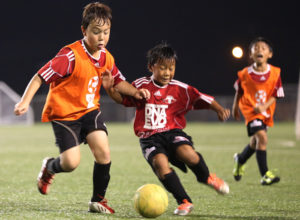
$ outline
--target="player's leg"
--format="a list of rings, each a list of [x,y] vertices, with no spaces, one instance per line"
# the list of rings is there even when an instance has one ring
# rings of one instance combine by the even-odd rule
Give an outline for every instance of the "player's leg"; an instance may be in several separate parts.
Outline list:
[[[52,182],[55,174],[62,172],[70,172],[74,170],[78,166],[80,162],[80,154],[79,145],[81,142],[79,136],[79,127],[76,121],[72,122],[64,121],[53,121],[52,124],[56,140],[56,144],[58,145],[60,152],[60,156],[56,158],[52,158],[46,157],[43,161],[41,169],[37,179],[37,184],[39,191],[43,194],[49,194],[50,185]]]
[[[89,113],[83,118],[84,128],[83,135],[87,134],[85,138],[88,144],[95,159],[94,163],[93,174],[93,192],[91,200],[89,203],[89,211],[94,212],[106,213],[109,214],[114,213],[113,209],[107,205],[107,201],[105,198],[106,191],[110,180],[110,170],[111,164],[110,151],[107,133],[106,128],[101,115],[100,111],[94,111]]]
[[[256,157],[260,173],[262,177],[261,182],[262,185],[270,185],[272,184],[280,181],[280,178],[272,173],[273,172],[269,171],[267,163],[267,140],[268,142],[267,134],[266,130],[260,130],[256,132],[254,136],[256,139],[257,144]]]
[[[214,188],[217,192],[221,194],[225,194],[229,193],[229,187],[227,183],[221,179],[219,178],[214,174],[210,174],[209,170],[206,164],[204,159],[200,153],[196,152],[192,146],[187,144],[181,144],[183,145],[179,145],[176,149],[176,154],[177,158],[185,163],[193,172],[196,176],[198,182],[206,184]]]
[[[244,174],[245,168],[245,164],[250,157],[255,153],[257,144],[254,135],[258,130],[265,129],[265,126],[261,120],[255,119],[256,120],[250,121],[247,125],[247,131],[248,135],[250,138],[250,143],[245,147],[241,153],[235,153],[233,157],[234,159],[234,164],[233,175],[235,180],[237,181],[241,180],[241,179]]]
[[[190,212],[192,211],[193,207],[191,199],[187,194],[179,178],[174,170],[170,168],[168,159],[166,155],[162,153],[157,154],[151,158],[151,162],[153,170],[156,174],[161,182],[164,186],[174,197],[179,205],[177,209],[174,212],[174,214],[179,215],[186,215]]]

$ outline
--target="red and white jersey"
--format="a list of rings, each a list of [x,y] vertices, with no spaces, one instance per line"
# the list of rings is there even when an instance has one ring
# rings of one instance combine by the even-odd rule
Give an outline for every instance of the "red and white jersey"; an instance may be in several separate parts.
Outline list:
[[[134,130],[136,135],[141,138],[146,138],[156,133],[163,132],[173,129],[181,129],[185,128],[186,124],[185,114],[190,110],[197,109],[208,109],[214,99],[213,97],[199,92],[196,88],[176,80],[171,80],[169,84],[164,86],[160,86],[155,83],[152,77],[143,77],[136,80],[131,84],[138,89],[144,88],[149,90],[151,96],[149,100],[137,100],[132,97],[125,96],[122,104],[128,107],[136,107],[136,111],[134,125]]]
[[[38,73],[44,80],[46,84],[50,84],[52,82],[56,81],[56,80],[67,76],[73,73],[73,72],[75,65],[75,57],[73,52],[70,48],[66,47],[63,47],[53,59],[51,60],[38,71]],[[105,65],[106,57],[106,53],[105,49],[101,50],[99,58],[96,58],[91,55],[86,48],[84,44],[83,40],[81,40],[81,44],[84,50],[88,55],[88,56],[91,61],[97,68],[101,67]],[[110,70],[114,79],[115,85],[124,80],[125,80],[125,78],[119,70],[115,64],[114,64],[112,69]]]

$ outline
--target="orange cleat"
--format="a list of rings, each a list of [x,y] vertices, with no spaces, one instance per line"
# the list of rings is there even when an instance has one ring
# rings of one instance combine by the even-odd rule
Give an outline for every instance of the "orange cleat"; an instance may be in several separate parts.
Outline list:
[[[216,174],[210,174],[209,178],[208,176],[207,184],[212,187],[220,194],[225,195],[223,194],[228,194],[229,192],[229,187],[227,183],[221,179],[216,176]]]
[[[193,204],[187,201],[189,200],[185,199],[183,201],[174,212],[175,215],[179,215],[183,216],[189,214],[193,209]]]

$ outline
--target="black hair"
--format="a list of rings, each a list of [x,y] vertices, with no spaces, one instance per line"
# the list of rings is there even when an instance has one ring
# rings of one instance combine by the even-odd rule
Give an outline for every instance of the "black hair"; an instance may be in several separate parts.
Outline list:
[[[174,59],[176,62],[178,58],[176,53],[174,49],[169,45],[166,43],[161,43],[149,50],[147,54],[148,66],[153,66],[154,64],[166,59],[169,60]]]
[[[251,48],[258,42],[263,42],[267,44],[269,48],[269,49],[273,54],[273,46],[271,42],[267,39],[263,37],[258,37],[253,40],[251,42],[249,46],[249,51],[251,51]]]

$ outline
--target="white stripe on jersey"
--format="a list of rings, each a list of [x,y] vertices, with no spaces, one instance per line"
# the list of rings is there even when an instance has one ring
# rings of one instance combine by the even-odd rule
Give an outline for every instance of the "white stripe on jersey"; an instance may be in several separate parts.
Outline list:
[[[203,94],[200,94],[200,98],[210,104],[214,101],[214,98],[207,96]]]
[[[69,61],[70,62],[74,60],[75,60],[75,56],[72,50],[70,52],[65,55],[68,57]]]
[[[152,81],[146,78],[141,78],[141,80],[138,80],[134,81],[136,88],[138,88],[142,86],[144,84],[148,84]]]
[[[142,80],[146,79],[146,77],[142,77],[142,78],[137,79],[133,82],[135,83],[138,83]]]
[[[125,81],[126,79],[120,71],[118,70],[117,74],[113,76],[113,78],[117,77],[119,74],[119,78]]]
[[[284,96],[284,91],[282,87],[280,87],[277,91],[277,97],[284,97],[285,95]]]
[[[183,88],[187,89],[188,87],[188,85],[184,83],[177,80],[171,80],[169,84],[173,85],[177,85]]]
[[[50,79],[48,78],[52,78],[50,77],[55,73],[50,66],[48,69],[44,71],[41,75],[46,82]]]

